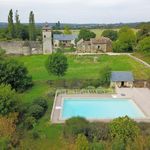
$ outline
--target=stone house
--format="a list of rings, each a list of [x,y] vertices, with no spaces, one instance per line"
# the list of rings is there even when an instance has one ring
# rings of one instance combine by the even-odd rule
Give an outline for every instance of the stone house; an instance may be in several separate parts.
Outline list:
[[[90,41],[84,41],[82,38],[81,40],[77,42],[77,52],[80,53],[100,53],[105,52],[103,53],[108,52],[112,52],[112,42],[109,38],[103,37],[99,37],[101,38],[91,38]]]
[[[69,35],[59,34],[54,34],[53,37],[53,47],[55,48],[59,48],[61,46],[68,47],[72,46],[75,47],[76,43],[75,45],[75,40],[79,37],[76,35],[71,35],[73,34]]]
[[[111,74],[110,83],[111,81],[110,86],[112,87],[116,87],[114,86],[121,87],[133,87],[134,78],[132,72],[128,71],[113,71]]]

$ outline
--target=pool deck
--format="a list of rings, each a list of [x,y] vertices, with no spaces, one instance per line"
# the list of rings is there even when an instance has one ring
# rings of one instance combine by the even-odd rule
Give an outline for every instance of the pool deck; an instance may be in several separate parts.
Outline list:
[[[119,98],[125,98],[132,99],[141,110],[144,113],[145,117],[146,118],[139,119],[135,119],[135,121],[140,122],[150,122],[150,90],[146,88],[116,88],[116,94],[62,94],[56,95],[54,102],[52,111],[51,116],[51,123],[64,123],[65,121],[66,120],[62,120],[61,117],[63,106],[63,99],[65,98],[69,98],[73,97],[73,98],[77,97],[84,98]],[[88,120],[91,121],[95,121],[108,122],[112,119],[100,119],[96,120]]]

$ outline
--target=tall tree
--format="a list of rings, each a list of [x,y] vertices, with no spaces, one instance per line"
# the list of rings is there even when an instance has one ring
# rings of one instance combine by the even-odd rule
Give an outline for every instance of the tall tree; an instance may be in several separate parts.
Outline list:
[[[72,33],[69,26],[66,25],[64,28],[64,34],[68,35],[71,34],[72,34]]]
[[[33,11],[31,11],[29,17],[29,39],[32,41],[36,40],[36,31],[35,22],[34,15]]]
[[[19,38],[20,38],[20,30],[21,26],[20,25],[20,21],[18,11],[17,9],[15,13],[15,18],[16,24],[15,25],[16,37]]]
[[[116,41],[118,37],[118,32],[113,30],[107,29],[109,30],[105,30],[102,32],[102,36],[110,38],[112,41]]]
[[[8,30],[10,38],[14,38],[15,36],[15,30],[13,20],[13,13],[12,8],[9,12],[8,19]]]
[[[87,29],[84,28],[80,30],[78,38],[78,41],[82,39],[86,41],[88,41],[92,38],[95,38],[96,36],[97,35],[93,32]]]

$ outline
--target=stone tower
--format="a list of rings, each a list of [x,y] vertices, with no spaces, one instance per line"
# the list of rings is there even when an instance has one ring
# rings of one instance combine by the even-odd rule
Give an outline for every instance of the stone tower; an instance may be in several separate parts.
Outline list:
[[[42,29],[43,43],[43,54],[49,54],[53,52],[52,43],[52,29],[48,26],[47,22],[44,27]]]

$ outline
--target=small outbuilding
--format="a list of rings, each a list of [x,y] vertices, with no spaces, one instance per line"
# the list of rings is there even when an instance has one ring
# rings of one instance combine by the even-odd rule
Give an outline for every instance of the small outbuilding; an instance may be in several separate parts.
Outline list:
[[[133,83],[134,79],[132,72],[128,71],[113,71],[111,74],[111,79],[110,77],[111,85],[109,86],[113,87],[117,86],[118,87],[133,87]]]

